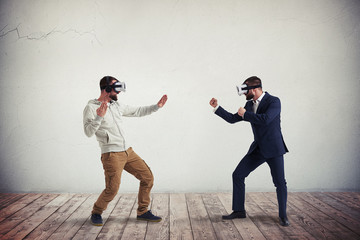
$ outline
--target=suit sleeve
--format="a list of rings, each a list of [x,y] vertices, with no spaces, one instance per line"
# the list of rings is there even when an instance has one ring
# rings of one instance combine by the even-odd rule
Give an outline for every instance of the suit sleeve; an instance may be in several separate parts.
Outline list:
[[[220,106],[219,107],[215,112],[215,114],[219,116],[229,123],[231,123],[232,124],[243,120],[243,118],[242,117],[238,115],[238,113],[233,114],[228,112]]]
[[[265,112],[260,114],[256,114],[250,111],[246,111],[244,115],[244,120],[254,124],[265,125],[267,125],[273,121],[275,117],[279,116],[281,111],[281,106],[280,99],[276,98],[273,98],[269,104]]]

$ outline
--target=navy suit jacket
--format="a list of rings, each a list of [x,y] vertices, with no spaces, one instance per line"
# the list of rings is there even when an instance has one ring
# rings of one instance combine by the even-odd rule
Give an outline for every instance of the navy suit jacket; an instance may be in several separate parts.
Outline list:
[[[280,123],[281,104],[279,98],[272,96],[266,92],[264,96],[259,105],[256,113],[253,112],[253,101],[248,101],[245,106],[246,111],[243,117],[239,116],[238,113],[233,114],[228,112],[219,106],[215,113],[216,114],[225,120],[230,123],[235,123],[241,121],[247,121],[251,123],[252,128],[254,136],[254,140],[250,147],[248,154],[252,153],[259,146],[260,151],[265,158],[271,158],[280,156],[288,152],[288,150],[283,139]]]

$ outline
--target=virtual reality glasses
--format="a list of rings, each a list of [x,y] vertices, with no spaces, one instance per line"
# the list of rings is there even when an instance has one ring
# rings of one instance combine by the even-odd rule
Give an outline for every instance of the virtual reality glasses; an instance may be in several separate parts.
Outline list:
[[[127,91],[126,90],[126,86],[125,82],[116,81],[116,82],[111,85],[108,84],[108,85],[102,87],[101,89],[105,89],[105,91],[109,93],[114,89],[115,92],[118,93],[122,91],[123,92]]]
[[[236,86],[239,96],[243,95],[244,94],[246,95],[250,89],[254,89],[257,88],[262,87],[261,85],[249,86],[247,84],[243,84],[239,86],[239,85]]]
[[[111,85],[112,89],[114,89],[115,92],[118,93],[122,91],[123,92],[127,91],[126,90],[126,86],[125,82],[122,82],[118,81]]]

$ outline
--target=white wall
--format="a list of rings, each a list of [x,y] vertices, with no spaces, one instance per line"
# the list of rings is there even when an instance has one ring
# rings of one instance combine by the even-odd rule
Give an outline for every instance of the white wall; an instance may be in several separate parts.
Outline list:
[[[278,0],[274,1],[206,0],[49,1],[37,0],[9,1],[0,0],[0,109],[1,113],[0,132],[0,192],[99,192],[105,187],[99,148],[95,138],[88,139],[83,133],[82,112],[88,100],[99,96],[98,83],[103,75],[112,75],[127,83],[128,91],[120,96],[120,101],[133,105],[146,105],[156,103],[163,94],[168,94],[169,100],[164,108],[149,117],[125,119],[126,129],[135,150],[151,167],[155,176],[154,192],[173,191],[228,191],[232,190],[231,173],[248,149],[253,138],[249,123],[228,124],[214,115],[208,101],[215,96],[224,108],[233,112],[246,103],[244,97],[238,97],[234,86],[250,76],[256,75],[263,79],[264,90],[282,99],[282,124],[283,134],[290,151],[284,158],[289,191],[336,190],[360,190],[359,164],[360,128],[359,98],[360,82],[360,2],[356,0]],[[274,191],[268,167],[266,163],[250,175],[246,183],[249,191]],[[137,191],[138,181],[125,172],[122,179],[121,191]]]

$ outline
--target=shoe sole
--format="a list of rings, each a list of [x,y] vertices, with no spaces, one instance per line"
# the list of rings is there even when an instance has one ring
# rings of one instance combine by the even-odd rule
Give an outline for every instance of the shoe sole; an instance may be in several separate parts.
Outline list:
[[[137,218],[137,220],[143,221],[154,222],[158,222],[162,221],[162,219],[156,220],[145,219],[141,218]]]
[[[284,227],[287,227],[291,224],[281,224],[280,222],[280,225]]]
[[[97,223],[95,223],[91,222],[92,225],[97,226],[103,226],[103,224]]]
[[[223,220],[228,220],[239,219],[243,219],[247,217],[245,215],[244,217],[240,217],[230,218],[226,218],[222,217]]]

